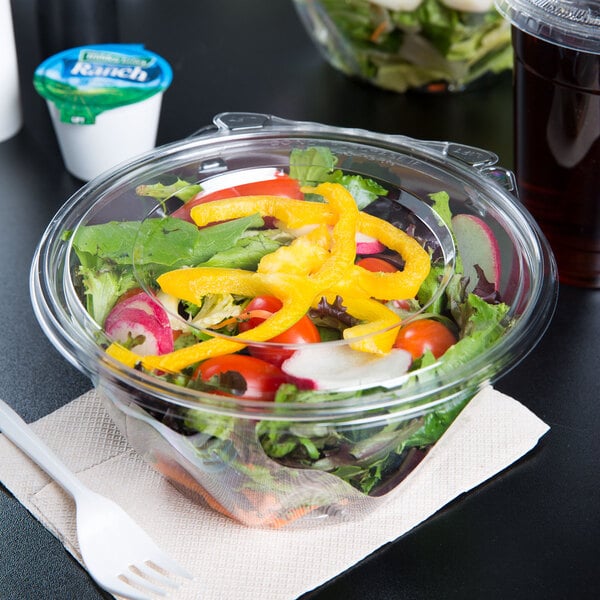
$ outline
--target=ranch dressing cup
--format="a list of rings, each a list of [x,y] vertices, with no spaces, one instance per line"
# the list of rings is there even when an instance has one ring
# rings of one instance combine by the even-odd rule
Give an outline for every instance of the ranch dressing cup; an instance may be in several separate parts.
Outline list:
[[[514,133],[515,171],[521,199],[538,222],[548,239],[556,257],[560,282],[579,286],[600,288],[600,2],[594,0],[497,0],[497,7],[512,23],[512,40],[514,51]]]
[[[46,59],[35,71],[33,83],[38,93],[46,99],[67,171],[86,182],[122,161],[155,148],[162,96],[172,80],[172,69],[164,59],[139,45],[106,44],[80,47],[67,50]]]

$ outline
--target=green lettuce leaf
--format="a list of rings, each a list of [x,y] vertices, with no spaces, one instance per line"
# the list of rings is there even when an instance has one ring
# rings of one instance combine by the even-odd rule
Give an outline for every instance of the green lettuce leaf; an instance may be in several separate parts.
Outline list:
[[[295,149],[290,154],[290,176],[299,180],[301,185],[314,186],[326,182],[338,183],[346,188],[352,195],[359,209],[362,210],[380,196],[384,196],[389,192],[374,180],[358,175],[346,175],[340,169],[333,170],[338,160],[328,147],[311,147],[305,150]],[[308,199],[314,201],[323,201],[318,195],[312,194]]]
[[[160,183],[140,185],[136,188],[136,194],[140,196],[152,197],[159,200],[165,200],[175,196],[184,202],[190,201],[197,193],[203,190],[201,184],[193,184],[178,178],[173,184],[166,184]]]
[[[293,149],[290,154],[290,177],[298,180],[302,186],[315,186],[328,180],[337,162],[337,159],[328,147],[311,147],[307,149]]]
[[[198,229],[194,224],[175,218],[150,219],[143,222],[136,221],[116,222],[80,227],[74,234],[67,232],[63,237],[64,241],[73,236],[73,247],[80,261],[78,273],[86,300],[87,311],[101,325],[111,309],[122,294],[132,288],[140,285],[134,274],[133,266],[135,261],[141,275],[146,271],[151,272],[154,277],[166,271],[186,266],[195,266],[209,259],[220,252],[225,252],[234,248],[239,253],[245,250],[236,246],[248,229],[263,226],[263,220],[258,214],[218,224],[208,228]],[[265,241],[259,242],[257,237],[253,243],[264,251],[269,243]],[[248,260],[256,260],[258,251],[249,248]],[[137,243],[138,234],[143,243]]]
[[[205,261],[218,252],[228,249],[235,244],[243,233],[250,228],[262,226],[263,220],[258,214],[217,224],[209,228],[198,229],[195,224],[171,217],[142,221],[110,222],[103,224],[82,227],[77,230],[73,239],[73,246],[82,264],[90,268],[106,262],[116,265],[148,264],[159,265],[172,269],[184,266],[193,266]]]
[[[238,268],[248,270],[255,270],[263,256],[276,250],[283,244],[277,239],[262,232],[254,232],[250,235],[240,237],[236,243],[232,247],[216,253],[209,259],[197,266],[208,267]]]

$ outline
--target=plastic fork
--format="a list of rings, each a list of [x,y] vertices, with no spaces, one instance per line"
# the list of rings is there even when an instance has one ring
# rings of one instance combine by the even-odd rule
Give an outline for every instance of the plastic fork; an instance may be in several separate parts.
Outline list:
[[[11,407],[0,399],[0,430],[71,495],[75,499],[78,542],[86,569],[97,584],[106,591],[134,600],[150,600],[149,593],[166,596],[165,588],[177,589],[178,585],[169,575],[176,575],[191,579],[192,575],[160,549],[145,531],[116,503],[86,487],[42,441]]]

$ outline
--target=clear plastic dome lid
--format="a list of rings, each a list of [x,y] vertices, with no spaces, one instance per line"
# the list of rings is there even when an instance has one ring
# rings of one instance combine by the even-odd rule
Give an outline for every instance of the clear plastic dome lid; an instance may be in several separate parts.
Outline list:
[[[497,9],[503,15],[517,28],[538,38],[564,47],[595,54],[600,54],[600,3],[596,0],[496,0]]]

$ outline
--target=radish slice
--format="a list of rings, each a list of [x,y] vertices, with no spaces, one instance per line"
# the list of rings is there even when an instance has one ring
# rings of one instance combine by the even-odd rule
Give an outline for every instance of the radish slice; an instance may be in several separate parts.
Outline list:
[[[356,254],[360,255],[381,253],[385,250],[385,246],[381,242],[375,238],[367,235],[360,232],[355,233],[356,243]]]
[[[483,13],[492,10],[494,4],[492,0],[441,0],[442,3],[449,8],[464,12]]]
[[[117,317],[120,312],[124,310],[133,308],[142,310],[155,319],[163,326],[169,326],[169,321],[168,314],[159,302],[145,292],[141,291],[120,301],[112,309],[110,314],[113,319]]]
[[[104,327],[107,334],[116,341],[124,343],[133,338],[143,335],[144,341],[133,348],[136,353],[143,356],[152,354],[157,355],[173,351],[173,336],[167,313],[160,304],[142,291],[117,303],[105,320]]]
[[[415,10],[419,7],[423,0],[371,0],[373,3],[392,10],[399,11],[411,11]]]
[[[326,344],[312,344],[298,350],[281,365],[281,369],[291,377],[310,382],[313,389],[320,390],[339,390],[337,391],[364,389],[376,386],[393,387],[400,383],[412,363],[412,358],[409,352],[399,349],[393,349],[384,356],[377,356],[372,354],[354,350],[347,346],[331,345]]]
[[[487,280],[498,289],[501,273],[501,265],[500,250],[495,235],[489,226],[481,219],[473,215],[459,214],[452,218],[452,228],[455,235],[458,248],[462,258],[464,273],[471,279],[467,288],[470,292],[477,284],[477,274],[474,266],[478,265],[482,270]]]
[[[441,0],[442,4],[453,9],[465,12],[474,12],[478,13],[490,11],[493,6],[493,0]],[[371,0],[372,3],[394,11],[414,11],[420,6],[423,0]]]

